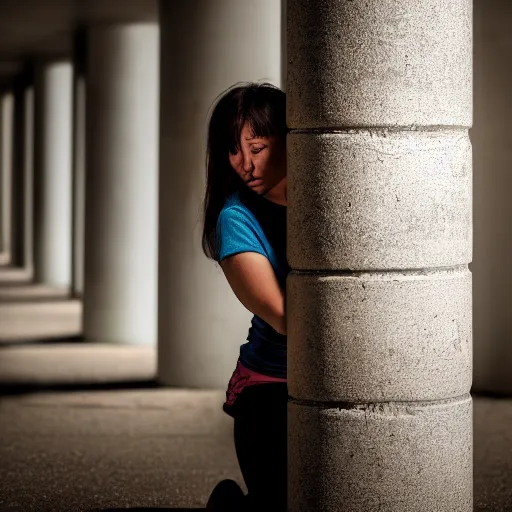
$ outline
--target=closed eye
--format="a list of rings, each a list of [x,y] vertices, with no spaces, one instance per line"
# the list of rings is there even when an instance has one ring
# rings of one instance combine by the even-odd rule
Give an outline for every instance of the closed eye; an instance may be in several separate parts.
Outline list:
[[[268,146],[263,145],[261,146],[256,146],[258,147],[252,146],[251,149],[251,153],[255,154],[259,153]]]

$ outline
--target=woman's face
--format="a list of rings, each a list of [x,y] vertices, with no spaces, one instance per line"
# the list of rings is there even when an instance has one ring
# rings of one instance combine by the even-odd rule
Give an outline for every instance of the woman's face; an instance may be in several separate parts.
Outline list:
[[[285,141],[275,137],[252,137],[251,128],[249,124],[245,123],[241,131],[240,142],[240,147],[236,154],[229,153],[229,160],[232,167],[237,173],[252,190],[261,195],[265,195],[286,177],[286,146]]]

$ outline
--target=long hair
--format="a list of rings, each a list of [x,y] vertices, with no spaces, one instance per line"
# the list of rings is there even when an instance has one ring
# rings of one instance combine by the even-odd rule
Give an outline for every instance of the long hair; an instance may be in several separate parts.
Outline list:
[[[287,136],[286,120],[285,93],[278,88],[268,83],[247,83],[236,85],[224,92],[213,109],[208,126],[206,161],[206,187],[203,208],[203,224],[202,247],[207,258],[219,261],[219,252],[217,232],[217,220],[226,200],[230,195],[246,186],[244,182],[232,168],[229,162],[229,153],[235,154],[240,147],[240,132],[245,123],[249,123],[253,136],[258,137],[276,136],[283,139]]]

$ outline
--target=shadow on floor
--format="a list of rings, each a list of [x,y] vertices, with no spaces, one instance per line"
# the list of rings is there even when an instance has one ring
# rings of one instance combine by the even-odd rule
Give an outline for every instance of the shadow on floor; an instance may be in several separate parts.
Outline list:
[[[86,343],[82,335],[76,335],[74,336],[63,336],[61,337],[57,336],[49,338],[37,338],[18,340],[0,339],[0,351],[4,348],[21,348],[29,346],[50,346],[54,345],[76,343],[77,345],[81,343]]]
[[[40,295],[39,296],[35,295],[7,295],[3,296],[0,293],[0,304],[10,305],[21,304],[32,304],[43,303],[47,304],[54,303],[60,304],[69,301],[77,300],[75,297],[69,294],[66,295],[62,294],[58,294],[54,294]],[[2,288],[1,284],[0,288]]]

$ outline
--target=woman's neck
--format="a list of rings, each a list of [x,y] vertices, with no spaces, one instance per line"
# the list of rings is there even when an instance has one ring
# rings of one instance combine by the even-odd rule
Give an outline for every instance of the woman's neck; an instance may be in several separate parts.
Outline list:
[[[277,204],[285,206],[287,205],[287,181],[285,176],[279,183],[263,196],[268,200]]]

